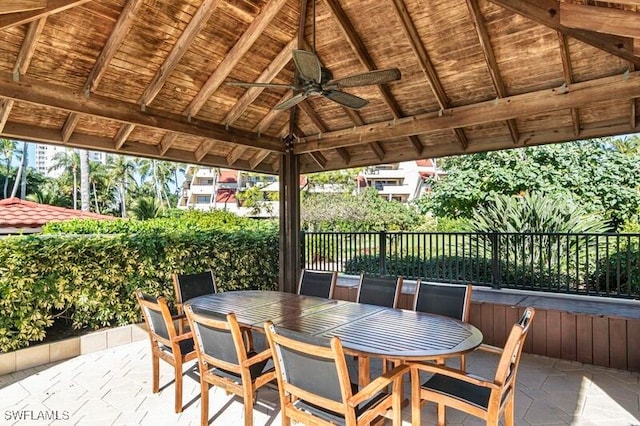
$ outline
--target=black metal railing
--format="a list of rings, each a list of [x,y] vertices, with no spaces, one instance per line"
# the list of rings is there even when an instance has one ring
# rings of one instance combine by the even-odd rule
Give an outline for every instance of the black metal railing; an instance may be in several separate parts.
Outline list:
[[[640,298],[640,234],[591,234],[435,232],[431,233],[413,232],[304,232],[302,236],[302,264],[311,269],[330,270],[356,274],[362,272],[380,275],[402,275],[408,278],[419,278],[433,281],[470,283],[498,288],[509,288],[629,298]]]

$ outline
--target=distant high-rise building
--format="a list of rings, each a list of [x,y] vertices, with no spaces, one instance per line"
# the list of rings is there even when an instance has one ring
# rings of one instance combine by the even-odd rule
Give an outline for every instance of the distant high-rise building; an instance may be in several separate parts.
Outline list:
[[[69,148],[60,146],[40,144],[36,144],[35,149],[35,166],[36,170],[45,176],[55,178],[60,176],[65,171],[61,168],[55,169],[50,169],[54,166],[55,162],[54,158],[57,153],[63,152],[66,150],[70,150],[73,148]],[[105,153],[89,151],[89,160],[98,162],[105,163],[106,157]]]

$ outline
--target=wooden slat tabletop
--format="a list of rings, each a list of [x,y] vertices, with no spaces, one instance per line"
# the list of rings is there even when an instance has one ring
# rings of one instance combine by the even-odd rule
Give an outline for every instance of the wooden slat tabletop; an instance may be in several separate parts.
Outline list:
[[[241,324],[261,331],[265,321],[272,320],[276,325],[311,335],[327,337],[339,336],[346,350],[354,353],[372,356],[408,360],[423,360],[454,356],[471,351],[482,343],[482,333],[472,325],[453,319],[441,316],[405,310],[388,308],[339,300],[332,300],[281,292],[259,291],[236,291],[203,296],[190,301],[195,311],[227,314],[233,311]]]

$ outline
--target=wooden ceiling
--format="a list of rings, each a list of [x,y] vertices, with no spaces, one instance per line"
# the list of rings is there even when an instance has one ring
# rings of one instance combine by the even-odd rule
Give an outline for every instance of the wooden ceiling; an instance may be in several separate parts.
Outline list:
[[[301,173],[638,132],[640,85],[640,13],[640,0],[620,0],[614,2],[535,0],[316,0],[316,49],[321,62],[338,78],[375,69],[399,67],[403,79],[386,85],[357,88],[347,90],[370,101],[366,107],[355,112],[323,98],[310,98],[299,105],[293,127],[295,134],[294,152],[300,155]],[[224,84],[230,81],[292,83],[295,73],[290,50],[312,44],[312,2],[295,0],[2,0],[0,7],[0,135],[5,137],[192,163],[273,173],[278,172],[280,155],[286,149],[282,138],[290,132],[291,111],[274,111],[273,106],[291,95],[290,91],[256,88],[247,89]],[[300,37],[300,10],[304,10],[304,34]]]

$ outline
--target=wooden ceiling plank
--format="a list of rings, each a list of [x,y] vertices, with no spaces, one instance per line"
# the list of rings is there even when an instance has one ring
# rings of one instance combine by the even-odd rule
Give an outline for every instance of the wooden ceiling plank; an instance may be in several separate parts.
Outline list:
[[[221,0],[204,0],[175,44],[167,57],[154,76],[150,83],[146,88],[139,101],[140,105],[149,105],[156,97],[184,55],[188,50],[199,33],[206,24],[218,5],[220,4]]]
[[[175,133],[167,133],[167,135],[166,133],[158,146],[157,145],[158,152],[160,155],[164,155],[169,149],[171,147],[178,137],[179,136]]]
[[[312,123],[316,128],[318,132],[323,133],[327,131],[327,127],[326,125],[314,110],[313,108],[307,100],[305,100],[298,104],[301,110],[305,113]],[[343,151],[337,153],[345,163],[347,166],[351,158],[345,148],[340,148],[335,151]]]
[[[351,162],[351,157],[349,153],[346,148],[336,148],[335,151],[340,157],[345,165],[349,166]]]
[[[342,108],[347,114],[356,126],[361,126],[365,124],[365,122],[357,111],[344,107]],[[376,155],[381,161],[384,157],[384,152],[378,140],[368,145],[368,148],[376,154]],[[380,158],[380,153],[382,153],[382,158]]]
[[[292,58],[292,50],[296,48],[298,39],[294,38],[287,44],[256,80],[257,83],[270,83],[282,70]],[[261,87],[252,87],[247,89],[242,96],[231,109],[225,117],[224,122],[229,125],[233,124],[259,96],[265,88]]]
[[[488,0],[518,14],[519,14],[550,28],[561,32],[566,35],[616,56],[634,63],[640,66],[640,57],[633,55],[633,44],[630,39],[610,34],[597,33],[592,31],[566,27],[560,23],[559,13],[560,7],[560,2],[553,0],[546,0],[544,2],[529,0]]]
[[[384,150],[379,142],[371,142],[373,143],[368,144],[369,147],[374,153],[380,162],[384,162],[386,154]]]
[[[194,156],[192,151],[169,149],[165,155],[160,155],[153,145],[133,141],[128,142],[120,151],[115,149],[112,138],[80,133],[76,132],[72,136],[67,145],[71,147],[84,149],[145,157],[185,163],[194,163]],[[61,134],[57,129],[44,128],[25,124],[9,122],[0,136],[27,141],[52,143],[58,145],[62,145]],[[205,166],[218,167],[224,167],[227,159],[223,156],[218,156],[207,154],[198,163]],[[256,167],[249,167],[248,161],[237,161],[235,168],[241,170],[253,170],[266,173],[273,173],[271,165],[256,165]]]
[[[563,71],[566,84],[573,84],[573,74],[569,51],[568,40],[566,36],[562,32],[557,32],[558,36],[559,43],[563,67]],[[575,136],[578,137],[580,133],[580,122],[579,113],[577,108],[572,108],[571,113],[574,131]]]
[[[195,150],[194,155],[197,162],[200,162],[204,156],[208,154],[209,150],[213,147],[213,142],[209,140],[206,140],[201,143],[199,147]],[[225,163],[227,163],[227,159],[225,156]]]
[[[0,4],[0,14],[5,14],[23,12],[36,10],[40,9],[44,9],[47,5],[47,0],[3,0]]]
[[[19,76],[26,74],[28,68],[30,64],[36,49],[38,39],[41,34],[46,22],[46,18],[42,18],[31,22],[29,25],[15,64],[13,70],[14,78],[19,78]]]
[[[267,158],[269,154],[269,151],[263,150],[258,150],[249,160],[249,165],[251,169],[255,168]]]
[[[276,119],[283,111],[279,110],[271,109],[253,129],[253,131],[259,134],[266,132]],[[292,93],[288,90],[282,97],[275,105],[276,105],[290,98]]]
[[[337,0],[325,0],[325,1],[344,36],[362,64],[369,72],[377,69],[375,64],[362,40],[356,31],[348,17]],[[402,110],[387,85],[378,85],[384,101],[390,109],[394,118],[399,118],[404,117]],[[409,138],[409,141],[419,155],[422,153],[423,149],[421,142],[418,138]]]
[[[48,0],[45,8],[36,10],[0,15],[0,30],[28,23],[38,19],[45,18],[52,15],[88,2],[92,0]]]
[[[313,151],[315,152],[310,152],[309,154],[312,158],[319,166],[321,169],[325,169],[327,164],[327,160],[324,156],[323,154],[318,151]]]
[[[571,86],[544,90],[448,109],[441,113],[428,113],[410,117],[360,126],[355,129],[346,129],[322,134],[321,138],[314,136],[307,137],[295,146],[296,154],[321,149],[330,149],[361,144],[377,140],[383,140],[411,135],[416,135],[456,128],[472,126],[561,110],[580,107],[598,102],[613,100],[626,100],[640,96],[640,71],[576,83]]]
[[[637,130],[637,105],[636,100],[637,99],[633,98],[630,101],[630,126],[633,132]],[[636,70],[636,66],[632,63],[629,63],[629,72],[633,72]]]
[[[283,152],[284,149],[279,139],[267,136],[261,136],[248,131],[201,120],[189,120],[184,116],[164,111],[147,108],[146,111],[141,111],[139,105],[97,95],[88,98],[63,86],[59,86],[25,77],[18,82],[13,81],[9,73],[0,73],[0,96],[11,99],[52,108],[63,111],[72,112],[104,118],[110,120],[151,128],[197,136],[279,152]]]
[[[639,26],[640,15],[638,12],[606,7],[593,6],[564,2],[560,2],[560,24],[570,28],[584,29],[601,33],[618,35],[623,37],[640,38],[640,24]]]
[[[68,142],[76,127],[80,119],[80,114],[75,113],[71,113],[67,118],[61,130],[62,140],[65,144]]]
[[[259,15],[256,17],[245,32],[231,49],[225,56],[214,72],[209,78],[185,110],[184,115],[191,116],[195,116],[205,104],[210,97],[215,92],[237,64],[248,51],[257,39],[288,0],[270,0],[263,8]]]
[[[492,81],[498,97],[503,98],[508,95],[505,84],[500,72],[484,17],[476,0],[466,0],[467,4],[478,38]],[[508,120],[506,123],[514,144],[518,144],[519,138],[519,132],[515,120]]]
[[[124,144],[131,133],[135,129],[135,125],[129,124],[124,124],[119,130],[114,138],[113,142],[116,150],[121,149]]]
[[[128,0],[117,20],[113,30],[110,35],[94,65],[88,77],[84,87],[85,94],[88,96],[94,92],[107,69],[111,61],[128,33],[128,31],[133,23],[136,13],[144,0]]]
[[[637,38],[633,40],[633,54],[636,56],[640,56],[640,39],[638,38]]]
[[[4,99],[1,105],[0,112],[0,131],[1,133],[3,129],[8,120],[9,116],[14,104],[14,101],[10,99]]]

